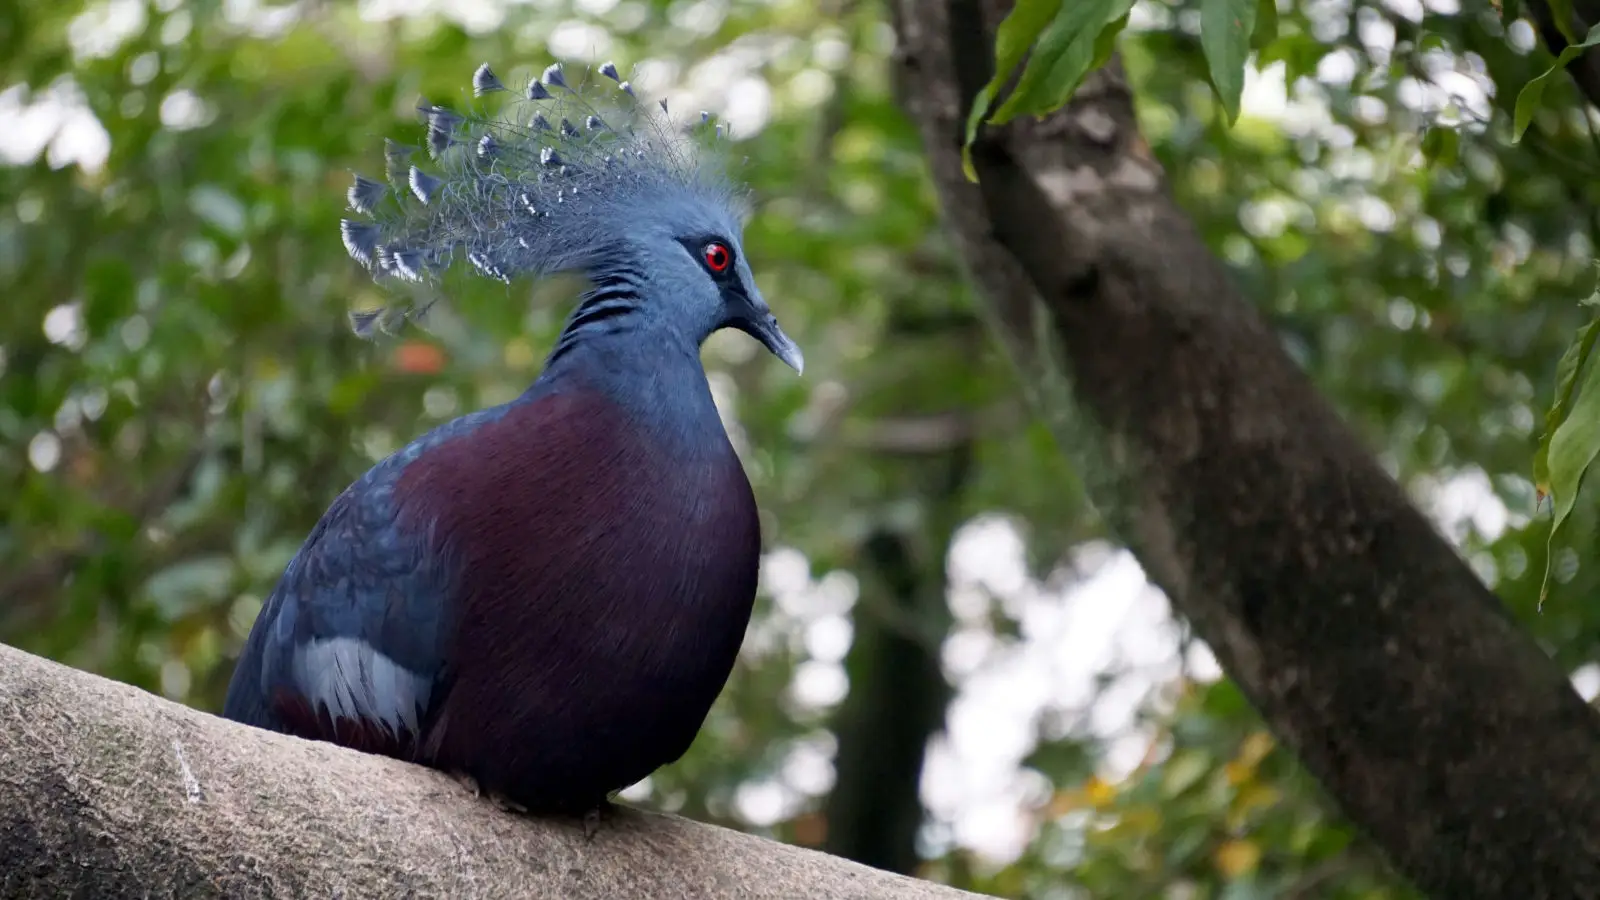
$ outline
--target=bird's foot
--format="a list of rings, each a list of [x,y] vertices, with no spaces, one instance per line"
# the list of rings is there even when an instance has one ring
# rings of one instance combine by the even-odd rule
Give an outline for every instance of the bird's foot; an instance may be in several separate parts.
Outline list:
[[[473,776],[464,772],[458,772],[453,774],[458,782],[476,798],[481,799],[486,799],[498,809],[505,812],[524,814],[528,812],[527,807],[492,791],[484,791]]]
[[[528,814],[528,808],[522,804],[515,802],[495,793],[491,793],[488,795],[490,802],[502,811],[517,814]]]
[[[605,819],[609,818],[614,809],[609,800],[601,800],[598,804],[586,810],[582,817],[585,837],[588,841],[593,841],[600,830]]]

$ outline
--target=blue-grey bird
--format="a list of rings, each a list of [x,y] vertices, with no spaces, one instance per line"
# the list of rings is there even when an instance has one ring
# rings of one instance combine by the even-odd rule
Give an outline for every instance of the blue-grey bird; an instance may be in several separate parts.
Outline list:
[[[714,126],[674,129],[665,105],[641,104],[610,63],[580,87],[553,64],[491,118],[422,103],[427,153],[388,142],[388,179],[354,178],[340,235],[351,256],[385,282],[431,280],[459,259],[496,280],[576,271],[592,285],[572,312],[539,377],[520,398],[443,424],[376,465],[335,499],[287,567],[248,636],[229,689],[223,714],[240,722],[413,761],[462,775],[493,797],[536,812],[593,813],[618,791],[685,753],[730,674],[752,611],[762,538],[752,488],[717,413],[700,359],[701,342],[722,327],[742,329],[799,372],[803,358],[756,288],[742,245],[743,194],[703,139]],[[392,326],[417,310],[397,306],[353,318],[361,333]],[[472,79],[476,96],[509,92],[486,64]]]

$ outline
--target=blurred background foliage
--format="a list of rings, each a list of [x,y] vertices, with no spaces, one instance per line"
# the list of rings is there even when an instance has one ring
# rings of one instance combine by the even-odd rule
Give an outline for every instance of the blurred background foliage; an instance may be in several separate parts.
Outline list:
[[[943,235],[914,130],[894,105],[887,64],[894,42],[882,3],[847,0],[397,0],[12,2],[0,7],[0,480],[0,640],[214,711],[243,635],[287,560],[329,501],[367,466],[436,422],[514,396],[532,379],[577,286],[454,281],[429,327],[370,344],[349,335],[345,315],[381,297],[336,239],[350,169],[381,173],[381,138],[414,139],[416,98],[470,103],[469,73],[488,60],[509,83],[551,60],[615,61],[679,109],[718,109],[732,125],[759,203],[746,238],[761,287],[808,355],[800,380],[735,334],[715,337],[705,355],[764,509],[769,547],[762,596],[740,669],[688,758],[628,792],[631,800],[990,893],[1017,897],[1392,898],[1411,896],[1319,795],[1103,529],[974,316],[974,301]],[[1558,80],[1520,145],[1507,139],[1516,90],[1549,62],[1527,23],[1448,0],[1279,0],[1277,38],[1259,49],[1239,125],[1229,130],[1205,82],[1196,2],[1141,0],[1121,44],[1147,136],[1183,205],[1297,358],[1589,697],[1600,689],[1596,571],[1559,546],[1552,601],[1535,613],[1545,534],[1527,472],[1553,370],[1593,285],[1600,156],[1595,116]],[[1594,508],[1579,503],[1571,541],[1593,537]]]

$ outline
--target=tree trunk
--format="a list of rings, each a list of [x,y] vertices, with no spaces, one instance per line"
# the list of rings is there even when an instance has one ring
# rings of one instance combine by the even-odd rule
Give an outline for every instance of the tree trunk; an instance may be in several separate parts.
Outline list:
[[[867,868],[834,857],[672,817],[620,810],[588,841],[578,823],[534,819],[502,812],[441,773],[397,761],[241,726],[0,645],[0,898],[218,897],[447,898],[514,897],[529,900],[845,897],[897,900],[949,900],[976,895]]]
[[[1282,739],[1341,806],[1421,889],[1451,899],[1600,897],[1600,720],[1366,450],[1297,368],[1171,199],[1158,166],[1138,134],[1128,89],[1117,62],[1090,77],[1066,110],[988,131],[972,152],[980,183],[962,177],[960,148],[970,101],[992,72],[993,30],[1010,5],[1002,0],[896,0],[896,76],[904,103],[921,128],[950,229],[986,300],[989,317],[1064,448],[1078,464],[1102,512]]]
[[[940,668],[936,635],[931,627],[914,634],[911,627],[930,620],[922,611],[928,598],[944,603],[942,571],[934,573],[919,565],[904,535],[879,530],[863,545],[863,600],[872,592],[900,618],[892,622],[858,605],[855,619],[856,634],[851,650],[852,675],[850,693],[833,724],[839,747],[835,762],[837,781],[824,806],[827,834],[823,850],[875,868],[910,875],[920,862],[915,841],[924,819],[919,785],[927,743],[943,724],[950,691]]]
[[[837,781],[825,804],[827,852],[887,871],[910,874],[918,867],[917,838],[925,817],[919,789],[928,740],[942,728],[952,690],[942,671],[941,648],[950,627],[946,571],[950,546],[959,518],[973,454],[972,441],[965,439],[924,459],[904,459],[907,469],[922,469],[929,485],[918,495],[927,509],[926,521],[915,531],[900,532],[886,525],[872,531],[862,543],[857,568],[864,582],[854,616],[855,636],[847,662],[851,691],[835,719]]]
[[[966,494],[972,472],[982,415],[960,408],[919,416],[910,410],[889,429],[882,418],[873,422],[874,439],[857,445],[872,448],[870,465],[895,468],[894,486],[878,501],[887,504],[909,503],[922,512],[911,522],[892,522],[887,515],[859,543],[852,568],[861,576],[860,595],[853,614],[854,637],[845,663],[850,689],[831,726],[838,745],[834,764],[836,780],[823,808],[826,830],[823,851],[888,871],[912,875],[922,861],[916,844],[926,816],[920,791],[926,751],[931,738],[943,728],[953,690],[943,673],[942,650],[953,621],[948,602],[948,560],[953,538],[969,509]],[[934,320],[902,308],[888,329],[889,341],[907,342],[938,335],[968,352],[976,352],[988,338],[971,314]]]

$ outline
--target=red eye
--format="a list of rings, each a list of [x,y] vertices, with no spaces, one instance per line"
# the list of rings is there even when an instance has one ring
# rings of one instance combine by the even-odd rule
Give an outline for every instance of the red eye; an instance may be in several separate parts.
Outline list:
[[[723,244],[719,242],[711,242],[704,247],[703,256],[706,264],[711,271],[719,274],[727,270],[731,264],[732,258],[731,251]]]

